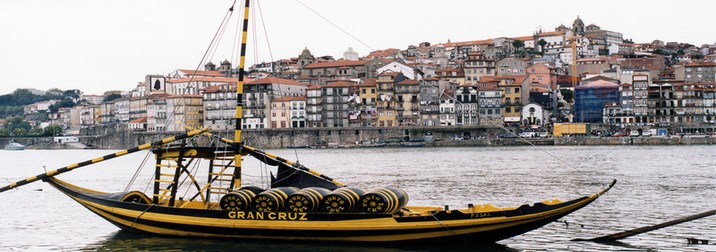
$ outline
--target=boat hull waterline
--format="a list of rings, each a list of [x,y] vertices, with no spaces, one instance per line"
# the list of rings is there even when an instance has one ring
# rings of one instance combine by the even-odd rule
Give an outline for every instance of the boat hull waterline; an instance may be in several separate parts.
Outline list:
[[[229,211],[198,206],[173,207],[120,201],[117,194],[103,193],[79,187],[52,177],[46,181],[85,207],[123,230],[161,235],[202,237],[275,240],[325,241],[359,243],[397,243],[401,242],[440,241],[459,243],[490,243],[525,233],[543,226],[579,209],[589,204],[611,188],[616,181],[598,193],[566,202],[556,201],[548,201],[511,208],[499,208],[489,205],[449,211],[436,207],[407,207],[405,213],[401,216],[392,214],[350,213],[320,213]]]

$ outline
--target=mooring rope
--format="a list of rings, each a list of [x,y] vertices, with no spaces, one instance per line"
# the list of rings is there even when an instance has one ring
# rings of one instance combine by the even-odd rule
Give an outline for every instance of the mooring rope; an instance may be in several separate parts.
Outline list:
[[[435,215],[437,213],[432,213],[431,216],[432,217],[436,220],[437,223],[447,231],[451,232],[454,235],[464,241],[462,242],[468,243],[468,242],[465,238],[458,234],[453,230],[449,228],[440,221]]]
[[[154,206],[154,204],[150,204],[143,212],[134,219],[131,226],[130,225],[130,229],[134,229],[134,226],[140,217]]]

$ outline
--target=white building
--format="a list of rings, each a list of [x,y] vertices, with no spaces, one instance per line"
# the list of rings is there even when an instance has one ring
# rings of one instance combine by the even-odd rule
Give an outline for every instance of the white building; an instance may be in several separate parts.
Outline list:
[[[546,110],[544,110],[542,106],[538,104],[534,103],[529,103],[522,108],[521,113],[521,124],[524,126],[534,126],[532,125],[544,126],[545,122],[548,118],[548,114]]]
[[[397,61],[393,61],[377,69],[376,72],[379,74],[389,71],[397,73],[401,73],[407,78],[413,80],[419,80],[423,78],[415,72],[414,68],[398,62]]]
[[[440,102],[439,106],[440,114],[440,126],[451,126],[456,125],[455,104],[455,99],[453,96],[453,90],[446,90],[440,97]]]

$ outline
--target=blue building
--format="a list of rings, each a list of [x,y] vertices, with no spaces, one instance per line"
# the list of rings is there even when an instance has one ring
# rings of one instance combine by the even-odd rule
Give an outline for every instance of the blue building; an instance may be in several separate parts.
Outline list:
[[[599,123],[603,122],[603,109],[606,104],[615,103],[619,103],[619,84],[603,80],[598,80],[585,85],[577,86],[575,89],[575,101],[574,110],[575,122]]]

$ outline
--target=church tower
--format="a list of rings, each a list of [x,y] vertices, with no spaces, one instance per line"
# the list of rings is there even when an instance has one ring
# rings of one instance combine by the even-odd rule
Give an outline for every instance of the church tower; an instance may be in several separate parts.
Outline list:
[[[205,65],[205,70],[208,71],[215,71],[216,69],[216,65],[212,62],[211,61],[206,64]]]
[[[232,70],[232,65],[229,61],[225,59],[223,62],[222,61],[218,70],[223,74],[228,77],[231,76]]]
[[[315,62],[315,58],[307,48],[306,47],[298,57],[298,62],[300,70],[301,68],[302,70],[305,65],[311,64]]]
[[[574,21],[572,27],[573,32],[577,35],[582,35],[582,37],[585,33],[585,26],[583,21],[578,16]]]
[[[344,60],[350,60],[352,61],[359,60],[359,54],[355,51],[354,51],[352,47],[349,47],[347,51],[346,52],[345,51],[343,56]]]

